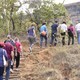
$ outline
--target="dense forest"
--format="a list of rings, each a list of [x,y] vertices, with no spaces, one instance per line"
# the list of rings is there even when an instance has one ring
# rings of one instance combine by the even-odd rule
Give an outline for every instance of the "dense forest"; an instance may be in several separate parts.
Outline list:
[[[63,4],[55,4],[53,0],[23,0],[23,2],[22,2],[19,0],[0,0],[0,36],[4,36],[8,34],[14,34],[12,35],[16,34],[21,35],[19,34],[25,33],[27,28],[29,27],[32,22],[33,24],[33,22],[38,24],[40,27],[40,25],[44,19],[47,23],[48,28],[49,27],[51,22],[52,23],[53,23],[55,19],[59,21],[60,22],[64,20],[68,20],[68,15],[67,11],[64,6]],[[20,10],[21,6],[25,5],[26,3],[27,7],[25,7],[25,14],[23,10]]]

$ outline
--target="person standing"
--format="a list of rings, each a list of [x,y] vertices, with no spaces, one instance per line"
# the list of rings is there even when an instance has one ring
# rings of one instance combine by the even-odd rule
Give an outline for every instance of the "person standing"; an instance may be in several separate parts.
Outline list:
[[[62,38],[62,45],[65,45],[65,38],[67,30],[67,27],[66,22],[63,22],[60,27],[60,31]]]
[[[36,41],[36,34],[34,24],[32,24],[31,27],[29,27],[28,31],[27,31],[29,43],[30,43],[30,47],[29,48],[30,52],[32,52],[32,48],[34,44]]]
[[[80,43],[80,23],[76,24],[75,28],[77,33],[77,40],[79,45]]]
[[[6,50],[8,57],[8,66],[6,68],[6,73],[5,80],[9,80],[10,73],[11,63],[12,60],[14,64],[14,47],[8,42],[6,42],[4,48]]]
[[[15,42],[14,41],[11,37],[11,35],[7,35],[7,39],[3,42],[5,43],[8,42],[14,46],[15,46]]]
[[[43,22],[41,27],[40,28],[40,46],[42,49],[43,39],[45,39],[45,47],[47,47],[47,36],[48,34],[47,27],[45,22]]]
[[[16,36],[15,41],[16,51],[15,55],[16,63],[16,69],[17,71],[20,63],[20,55],[22,51],[22,46],[18,38]]]
[[[56,39],[57,35],[57,31],[58,23],[56,20],[55,22],[51,27],[51,40],[50,44],[52,45],[54,41],[54,46],[56,46],[57,42],[57,37]]]
[[[69,46],[72,38],[72,46],[74,43],[74,41],[75,29],[73,25],[74,24],[70,24],[70,26],[69,26],[67,31],[68,33],[68,44]]]
[[[4,45],[4,43],[2,42],[0,42],[0,80],[4,80],[3,79],[4,68],[5,66],[4,65],[3,58],[3,54],[7,62],[7,53],[5,49],[3,49]]]
[[[7,39],[3,42],[5,43],[9,42],[14,48],[14,52],[15,50],[15,42],[12,38],[11,35],[7,35]],[[12,74],[13,72],[13,67],[14,65],[12,61],[11,62],[11,69],[10,70]],[[15,51],[14,54],[15,56]],[[15,57],[14,56],[14,58],[15,58]]]

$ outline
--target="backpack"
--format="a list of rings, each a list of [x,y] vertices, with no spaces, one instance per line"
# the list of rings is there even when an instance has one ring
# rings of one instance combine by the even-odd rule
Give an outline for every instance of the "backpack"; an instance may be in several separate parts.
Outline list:
[[[68,30],[68,34],[69,36],[73,36],[73,34],[71,30],[69,28]]]
[[[46,34],[46,31],[42,31],[41,34],[43,36],[47,35]]]

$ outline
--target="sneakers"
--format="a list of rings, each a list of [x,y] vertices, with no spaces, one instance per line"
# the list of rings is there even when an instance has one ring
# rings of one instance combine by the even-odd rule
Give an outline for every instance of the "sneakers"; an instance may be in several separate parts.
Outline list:
[[[14,72],[11,68],[10,71],[12,74]]]
[[[17,68],[14,70],[19,71],[19,69]]]

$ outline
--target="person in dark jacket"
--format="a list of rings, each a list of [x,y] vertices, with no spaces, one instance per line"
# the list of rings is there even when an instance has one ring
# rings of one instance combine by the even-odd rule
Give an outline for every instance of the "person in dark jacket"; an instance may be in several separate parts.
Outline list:
[[[57,37],[56,39],[57,35],[57,31],[58,23],[56,20],[55,22],[51,27],[51,40],[50,44],[52,45],[54,41],[54,46],[56,46],[57,42]]]

